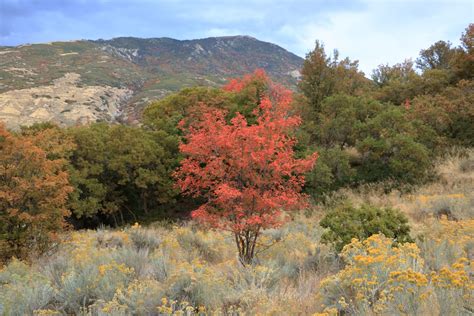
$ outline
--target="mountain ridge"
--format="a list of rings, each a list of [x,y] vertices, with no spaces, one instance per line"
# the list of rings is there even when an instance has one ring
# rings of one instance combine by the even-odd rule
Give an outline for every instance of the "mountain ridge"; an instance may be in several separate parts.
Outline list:
[[[0,118],[10,128],[46,121],[52,121],[65,126],[80,122],[99,121],[137,123],[144,107],[153,100],[159,99],[184,87],[199,86],[218,87],[225,83],[227,79],[249,73],[258,68],[263,68],[272,79],[295,89],[303,62],[302,58],[273,43],[265,42],[247,35],[234,36],[210,37],[198,39],[180,40],[167,37],[148,38],[128,37],[118,37],[110,39],[60,41],[36,44],[25,44],[17,46],[0,46]]]

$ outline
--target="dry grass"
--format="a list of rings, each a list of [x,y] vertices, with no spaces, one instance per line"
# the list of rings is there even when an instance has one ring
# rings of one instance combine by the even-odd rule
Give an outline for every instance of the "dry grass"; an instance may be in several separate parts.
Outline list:
[[[154,225],[147,228],[136,226],[118,230],[80,231],[68,233],[54,255],[35,259],[31,265],[14,260],[0,271],[0,315],[50,315],[58,314],[109,315],[205,315],[212,311],[217,315],[309,315],[323,311],[322,303],[326,302],[332,309],[326,309],[325,316],[334,314],[334,307],[341,310],[336,297],[334,302],[322,288],[334,279],[346,276],[344,294],[349,299],[352,292],[351,283],[358,275],[347,275],[350,267],[341,265],[341,260],[331,248],[320,243],[322,229],[318,223],[325,211],[321,206],[309,212],[296,214],[293,221],[280,229],[267,230],[259,242],[265,244],[275,244],[259,254],[255,266],[243,267],[238,262],[232,236],[226,233],[202,230],[189,223],[179,226]],[[423,186],[408,195],[397,192],[386,194],[377,186],[368,186],[359,190],[342,190],[332,197],[333,204],[341,198],[349,199],[355,205],[366,203],[400,209],[409,216],[413,237],[422,236],[416,240],[420,258],[425,264],[417,271],[430,279],[432,272],[442,281],[450,272],[461,258],[474,259],[474,228],[473,213],[474,171],[472,167],[474,151],[470,150],[466,156],[453,155],[435,167],[440,175],[440,181]],[[419,292],[430,299],[423,310],[440,310],[440,299],[457,298],[449,305],[453,308],[470,298],[434,287],[430,295]],[[448,209],[456,220],[437,219],[440,210]],[[407,273],[401,257],[400,263],[394,262],[390,269]],[[459,269],[459,277],[466,277]]]
[[[435,165],[435,172],[438,176],[437,180],[433,182],[422,186],[409,193],[404,193],[394,190],[387,194],[384,191],[383,186],[379,185],[369,185],[363,186],[355,190],[343,189],[335,193],[331,198],[332,201],[347,199],[357,206],[366,203],[378,206],[398,208],[410,217],[412,225],[416,226],[421,224],[423,225],[433,217],[440,217],[444,215],[454,220],[469,219],[474,218],[474,148],[469,150],[457,151],[453,152]]]

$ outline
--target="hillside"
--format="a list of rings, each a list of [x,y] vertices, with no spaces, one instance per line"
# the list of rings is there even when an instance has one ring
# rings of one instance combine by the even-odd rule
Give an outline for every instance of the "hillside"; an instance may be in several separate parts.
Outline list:
[[[157,38],[145,39],[129,37],[117,38],[110,40],[59,42],[43,44],[23,45],[15,47],[0,47],[0,120],[5,121],[8,127],[12,128],[41,121],[53,121],[63,125],[69,125],[91,121],[124,122],[133,122],[138,119],[143,108],[150,100],[157,99],[184,87],[197,85],[218,86],[231,77],[240,76],[262,67],[275,81],[294,87],[302,65],[303,59],[274,44],[263,42],[249,36],[228,36],[182,41],[169,38]]]

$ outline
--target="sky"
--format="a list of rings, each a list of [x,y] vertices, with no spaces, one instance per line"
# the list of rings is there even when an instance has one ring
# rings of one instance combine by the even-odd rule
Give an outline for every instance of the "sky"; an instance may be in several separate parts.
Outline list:
[[[0,45],[9,46],[22,44],[83,39],[106,39],[122,36],[151,37],[170,37],[178,39],[189,39],[233,35],[249,35],[261,40],[274,43],[302,57],[313,49],[315,40],[321,40],[329,53],[338,48],[340,56],[359,61],[360,69],[369,74],[380,64],[394,64],[408,58],[416,59],[420,50],[428,47],[438,40],[450,41],[457,46],[462,33],[469,23],[474,23],[474,0],[316,0],[242,0],[236,1],[220,0],[52,0],[0,0]]]

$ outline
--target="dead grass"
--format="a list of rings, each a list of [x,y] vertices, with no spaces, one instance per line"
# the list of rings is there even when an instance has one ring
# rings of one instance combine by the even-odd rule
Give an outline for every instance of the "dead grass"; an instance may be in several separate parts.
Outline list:
[[[156,224],[144,229],[138,225],[120,230],[107,230],[71,232],[54,255],[36,260],[29,266],[15,261],[0,271],[0,313],[29,314],[42,308],[63,313],[79,313],[85,301],[101,315],[122,315],[142,314],[168,308],[160,300],[164,298],[188,302],[195,307],[204,306],[209,309],[229,312],[237,310],[246,314],[279,315],[307,315],[322,311],[321,305],[324,300],[321,282],[343,268],[340,259],[330,247],[319,242],[322,230],[318,223],[328,207],[319,205],[310,211],[294,215],[293,221],[280,228],[267,230],[259,242],[273,246],[258,254],[256,265],[245,269],[239,265],[232,236],[226,233],[202,230],[187,222],[182,225]],[[435,166],[440,180],[421,187],[409,194],[395,191],[385,195],[382,186],[369,185],[356,190],[341,190],[331,197],[329,204],[347,199],[356,206],[366,203],[399,209],[409,217],[413,237],[424,235],[425,239],[416,239],[427,267],[433,270],[451,264],[462,256],[470,258],[473,252],[472,236],[474,200],[474,171],[471,164],[474,159],[474,150],[469,150],[466,155],[453,154]],[[436,218],[442,210],[448,209],[456,220],[444,221]],[[190,309],[198,315],[198,309]]]

